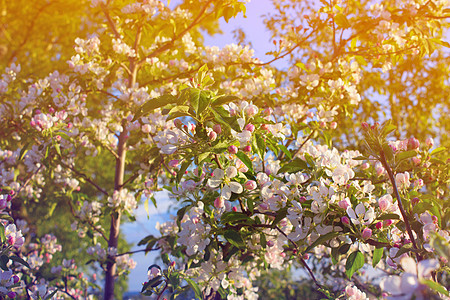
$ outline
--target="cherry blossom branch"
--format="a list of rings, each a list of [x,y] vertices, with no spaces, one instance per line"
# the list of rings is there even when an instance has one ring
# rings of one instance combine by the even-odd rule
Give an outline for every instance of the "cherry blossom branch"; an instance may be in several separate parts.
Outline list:
[[[130,251],[126,252],[115,255],[117,257],[129,254],[133,254],[143,252],[147,252],[159,250],[162,248],[158,247],[157,248],[145,249],[138,249],[140,250]]]
[[[394,175],[387,161],[383,150],[381,150],[380,155],[380,161],[387,172],[389,176],[390,181],[391,181],[398,204],[400,210],[409,236],[413,245],[414,249],[418,249],[412,230],[407,217],[406,212],[403,206]],[[416,256],[419,262],[421,258],[417,252]]]
[[[294,160],[295,156],[297,156],[305,144],[311,139],[315,132],[315,130],[312,130],[311,132],[305,140],[296,151],[292,157],[291,161]]]
[[[148,58],[154,57],[163,52],[169,49],[173,45],[175,41],[182,37],[195,26],[197,25],[202,17],[206,10],[213,1],[214,0],[209,0],[203,7],[197,17],[193,20],[191,24],[178,34],[174,36],[171,40],[155,50],[146,56],[137,63],[138,66],[142,65],[146,60]]]
[[[12,196],[12,198],[11,201],[15,199],[20,193],[25,186],[27,186],[30,181],[41,169],[43,165],[41,164],[36,171],[29,175],[27,179],[25,181],[20,187],[17,191],[13,198]]]
[[[66,164],[61,161],[60,163],[65,167],[72,171],[74,173],[78,176],[83,178],[86,181],[92,185],[100,192],[106,196],[109,196],[108,192],[107,192],[103,189],[96,183],[92,180],[85,174],[77,170],[72,166],[70,166]]]
[[[81,221],[82,222],[86,222],[93,230],[97,232],[102,236],[105,241],[109,241],[108,240],[104,232],[99,229],[93,224],[91,220],[87,219],[83,219],[75,213],[75,211],[70,200],[69,199],[68,203],[70,210],[70,211],[74,218],[75,218]]]
[[[105,4],[102,3],[101,6],[101,8],[107,20],[108,24],[110,28],[113,32],[114,35],[116,39],[120,39],[120,35],[118,31],[114,22],[109,14],[109,13]]]
[[[288,237],[285,232],[281,230],[278,226],[274,227],[293,245],[299,254],[299,258],[302,263],[307,270],[311,278],[312,278],[316,285],[319,289],[323,289],[322,285],[320,284],[319,283],[312,271],[310,267],[307,264],[298,248],[298,246],[295,242],[288,238]]]

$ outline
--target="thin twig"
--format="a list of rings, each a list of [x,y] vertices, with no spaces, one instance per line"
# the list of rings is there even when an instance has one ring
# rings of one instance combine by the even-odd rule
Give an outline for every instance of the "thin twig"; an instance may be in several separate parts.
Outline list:
[[[107,243],[108,240],[104,232],[99,229],[92,223],[90,219],[83,219],[75,213],[75,211],[70,200],[68,202],[71,213],[75,218],[83,222],[86,222],[92,229],[100,234],[104,239]]]
[[[88,177],[83,173],[77,170],[72,166],[67,165],[61,162],[61,164],[65,167],[69,169],[73,172],[78,176],[83,178],[92,185],[100,192],[104,194],[105,196],[109,196],[109,194],[96,183]]]
[[[303,147],[312,137],[315,132],[315,130],[313,130],[308,136],[305,140],[300,146],[297,150],[292,157],[291,162],[295,157],[296,156],[297,156]]]
[[[145,248],[147,249],[143,249],[132,251],[130,251],[118,254],[115,256],[117,257],[129,254],[133,254],[142,252],[146,252],[159,250],[162,248],[158,247],[156,248],[149,249]]]
[[[401,199],[395,179],[392,171],[387,161],[383,149],[380,153],[380,161],[386,170],[388,174],[394,190],[395,195],[397,199],[398,205],[402,215],[409,236],[413,245],[414,249],[418,250],[418,249],[412,230],[407,217],[406,212],[403,206]],[[421,259],[420,255],[416,252],[416,256],[419,262]]]
[[[114,22],[109,14],[109,13],[106,6],[103,4],[102,3],[101,8],[108,22],[110,28],[113,32],[114,35],[116,39],[120,39],[121,36],[120,35],[118,31]]]
[[[288,240],[295,248],[296,249],[299,256],[298,256],[300,260],[306,269],[318,288],[321,289],[323,288],[319,283],[316,278],[311,269],[307,264],[303,257],[302,253],[299,251],[298,246],[297,244],[290,239],[288,237],[285,232],[281,230],[278,226],[274,227],[284,236],[288,239]]]

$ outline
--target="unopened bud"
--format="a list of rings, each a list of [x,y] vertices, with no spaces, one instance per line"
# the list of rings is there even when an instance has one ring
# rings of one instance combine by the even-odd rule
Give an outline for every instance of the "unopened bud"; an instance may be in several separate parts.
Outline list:
[[[414,197],[411,202],[413,206],[414,206],[419,203],[420,199],[418,197]]]
[[[255,130],[255,126],[252,124],[250,123],[246,125],[244,129],[248,131],[253,132]]]
[[[343,209],[345,210],[350,206],[349,202],[345,200],[342,200],[338,202],[338,206]]]
[[[433,138],[429,137],[425,140],[426,145],[430,148],[433,147],[434,143],[434,142]]]
[[[378,229],[382,229],[383,225],[383,223],[381,222],[377,222],[376,225],[377,230]]]
[[[220,134],[222,131],[221,125],[219,124],[215,124],[213,127],[213,131],[217,133],[218,134]]]
[[[305,196],[301,196],[299,199],[300,203],[303,203],[307,201],[306,197]]]
[[[274,246],[274,242],[272,241],[267,241],[267,243],[266,243],[268,247],[273,247]]]
[[[364,228],[364,230],[362,232],[362,238],[365,240],[369,239],[372,235],[372,230],[369,228]]]
[[[236,146],[232,145],[228,147],[228,152],[231,154],[236,154],[238,152],[238,148]]]
[[[331,130],[332,129],[336,129],[337,127],[337,122],[331,122],[330,125]]]
[[[341,216],[341,221],[343,224],[348,225],[350,224],[350,220],[349,219],[347,216],[343,216],[342,218]]]
[[[244,147],[243,150],[245,152],[251,152],[252,150],[251,146],[249,145],[248,145]]]
[[[218,209],[222,208],[223,206],[224,208],[224,198],[221,196],[220,196],[216,198],[214,202],[214,207]]]
[[[208,136],[210,141],[215,141],[217,137],[217,133],[215,131],[211,131]]]
[[[248,190],[252,190],[256,189],[257,185],[257,183],[255,181],[251,180],[247,181],[245,184],[245,188]]]
[[[384,220],[383,223],[384,227],[388,227],[393,224],[393,221],[390,219],[386,219],[388,220]]]
[[[413,156],[412,161],[416,166],[420,164],[421,161],[419,157],[414,157]]]
[[[362,127],[365,131],[369,130],[369,124],[366,122],[362,122],[361,127],[362,125]]]
[[[408,150],[414,150],[419,148],[420,144],[421,143],[417,140],[419,139],[414,138],[410,138],[408,141],[408,142],[407,146]]]

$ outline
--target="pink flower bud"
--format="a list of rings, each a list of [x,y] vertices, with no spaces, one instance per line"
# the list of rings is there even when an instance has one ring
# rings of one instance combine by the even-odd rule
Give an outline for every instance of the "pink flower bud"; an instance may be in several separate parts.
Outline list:
[[[233,207],[232,210],[233,212],[237,212],[237,207]]]
[[[248,145],[244,147],[243,150],[245,152],[251,152],[252,150],[251,146],[249,145]]]
[[[68,123],[67,126],[68,129],[70,129],[74,126],[73,125],[72,123]]]
[[[386,219],[388,220],[384,220],[383,223],[384,227],[388,227],[393,224],[393,221],[390,219]]]
[[[149,133],[151,130],[151,126],[149,124],[146,124],[142,125],[141,129],[143,133]]]
[[[307,201],[306,197],[302,196],[299,198],[300,203],[303,203]]]
[[[306,253],[303,255],[303,259],[306,260],[310,259],[309,258],[309,254],[307,253]]]
[[[413,206],[417,205],[419,203],[420,199],[416,197],[415,197],[411,200],[413,201],[411,201]]]
[[[263,111],[263,115],[267,117],[271,115],[273,112],[272,108],[267,108]]]
[[[262,124],[260,128],[263,130],[269,131],[269,129],[268,124]]]
[[[342,218],[341,216],[341,221],[343,224],[348,225],[350,224],[350,220],[349,219],[347,216],[343,216]]]
[[[330,125],[331,130],[332,129],[336,129],[337,127],[337,122],[331,122]]]
[[[377,230],[378,229],[382,229],[383,225],[383,223],[381,222],[377,222],[376,225]]]
[[[305,115],[309,118],[313,118],[314,116],[314,112],[309,112]]]
[[[369,168],[370,167],[369,163],[366,162],[362,164],[360,168],[362,169],[360,170],[365,170]]]
[[[326,122],[322,121],[319,123],[319,126],[322,128],[326,128],[326,124],[327,126]]]
[[[434,142],[433,138],[429,137],[425,140],[426,145],[430,148],[433,147],[434,143]]]
[[[255,130],[255,126],[252,124],[250,123],[246,125],[244,129],[248,131],[253,132]]]
[[[20,278],[16,275],[15,275],[11,278],[13,279],[13,283],[15,284],[19,282]]]
[[[218,134],[220,134],[222,131],[221,125],[219,124],[215,124],[213,127],[213,131],[217,133]]]
[[[362,122],[361,127],[362,125],[362,127],[365,131],[369,130],[369,124],[366,122]]]
[[[371,126],[371,129],[374,130],[378,129],[379,125],[379,123],[377,122],[375,122],[374,125]]]
[[[420,145],[420,142],[415,138],[410,138],[408,141],[407,147],[409,151],[410,150],[418,149]]]
[[[11,299],[12,299],[16,298],[17,294],[15,292],[11,291],[7,293],[7,296]]]
[[[35,127],[36,126],[36,122],[32,120],[30,123],[30,126]]]
[[[350,206],[349,202],[345,200],[342,200],[338,202],[338,206],[343,209],[346,210],[348,206],[349,207]]]
[[[62,141],[60,140],[62,139],[60,135],[58,135],[54,138],[58,141]]]
[[[273,247],[274,246],[274,242],[272,241],[267,241],[267,243],[266,243],[268,247]]]
[[[8,244],[10,245],[14,245],[16,240],[14,236],[10,235],[8,238]]]
[[[376,169],[377,176],[381,176],[385,171],[384,167],[380,166],[379,165]]]
[[[236,154],[238,152],[238,148],[236,146],[232,145],[228,147],[228,152],[231,154]]]
[[[416,166],[420,164],[421,161],[419,157],[414,157],[413,156],[412,161]]]
[[[214,207],[218,209],[222,208],[223,206],[224,208],[224,198],[221,196],[220,196],[216,198],[214,202]]]
[[[49,111],[52,115],[55,111],[55,109],[51,107],[50,106]]]
[[[175,168],[179,165],[180,161],[181,160],[171,160],[170,162],[169,160],[168,166],[172,168]]]
[[[127,116],[127,121],[130,122],[133,120],[134,116],[131,114]]]
[[[215,131],[211,131],[208,136],[210,141],[215,141],[217,137],[217,133]]]
[[[369,239],[372,235],[372,230],[369,228],[364,228],[364,230],[362,232],[362,238],[365,240]]]
[[[176,263],[174,260],[173,262],[171,262],[170,266],[173,267],[175,267]]]
[[[257,185],[257,183],[255,181],[251,180],[247,181],[245,184],[245,188],[248,190],[252,190],[256,189]]]

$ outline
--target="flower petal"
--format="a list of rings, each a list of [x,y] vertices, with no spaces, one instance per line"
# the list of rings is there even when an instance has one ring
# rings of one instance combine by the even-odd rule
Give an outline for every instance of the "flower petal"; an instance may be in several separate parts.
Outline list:
[[[230,190],[234,193],[238,194],[242,193],[243,189],[242,185],[236,182],[230,182],[228,186],[229,186]]]
[[[226,169],[226,174],[228,178],[232,178],[238,175],[236,174],[238,173],[236,167],[232,166],[231,166]]]

